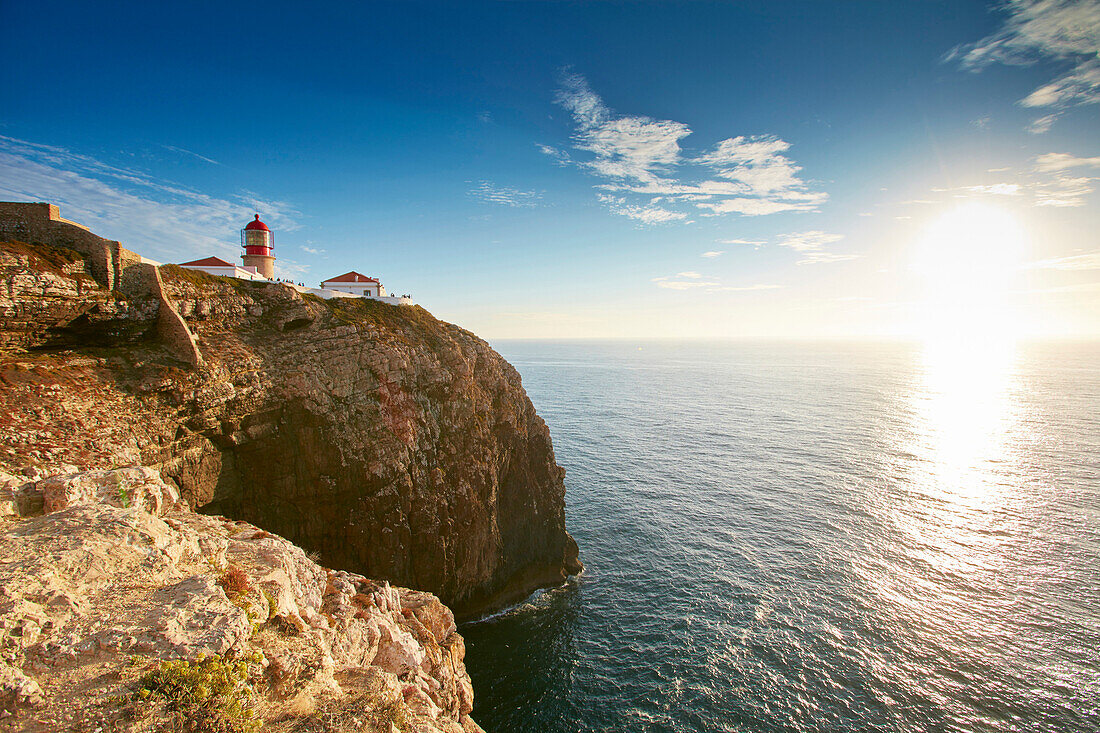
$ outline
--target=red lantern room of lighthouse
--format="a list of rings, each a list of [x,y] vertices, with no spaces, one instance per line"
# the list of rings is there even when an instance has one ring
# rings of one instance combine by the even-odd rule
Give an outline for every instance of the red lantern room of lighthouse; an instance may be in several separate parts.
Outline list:
[[[255,267],[257,272],[264,277],[270,280],[274,278],[274,264],[275,258],[272,253],[274,245],[274,234],[260,219],[257,213],[253,221],[249,222],[241,231],[241,242],[244,249],[242,260],[245,267]]]

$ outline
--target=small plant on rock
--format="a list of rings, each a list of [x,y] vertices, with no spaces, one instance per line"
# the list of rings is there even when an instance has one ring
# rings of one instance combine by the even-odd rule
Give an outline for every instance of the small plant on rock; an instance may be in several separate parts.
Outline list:
[[[267,606],[267,620],[269,621],[276,616],[278,609],[278,603],[270,590],[264,587],[262,590]]]
[[[237,565],[230,565],[219,580],[218,583],[223,589],[230,600],[235,601],[248,593],[252,588],[251,584],[247,575],[243,569]]]
[[[194,661],[176,660],[164,661],[141,678],[134,701],[145,701],[158,696],[166,700],[168,710],[176,716],[176,721],[186,733],[254,733],[262,729],[261,721],[255,720],[250,698],[252,690],[248,684],[249,664],[259,661],[255,656],[231,661],[220,655],[209,657],[200,657]]]

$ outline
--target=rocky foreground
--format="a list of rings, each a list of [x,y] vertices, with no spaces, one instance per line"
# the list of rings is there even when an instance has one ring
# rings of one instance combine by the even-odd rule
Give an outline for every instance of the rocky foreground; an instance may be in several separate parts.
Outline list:
[[[287,540],[244,522],[190,512],[176,489],[151,468],[136,467],[50,476],[0,474],[0,729],[34,731],[351,731],[472,733],[481,730],[469,716],[474,696],[463,662],[464,646],[450,611],[433,595],[376,582],[357,574],[325,569]]]

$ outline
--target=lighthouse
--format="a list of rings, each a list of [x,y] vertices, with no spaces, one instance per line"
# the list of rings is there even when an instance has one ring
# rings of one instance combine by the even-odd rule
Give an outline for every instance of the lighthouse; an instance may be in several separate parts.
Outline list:
[[[274,278],[274,264],[275,258],[273,254],[274,234],[260,219],[257,213],[253,221],[249,222],[241,232],[241,240],[244,251],[242,258],[245,267],[255,267],[257,273],[270,280]]]

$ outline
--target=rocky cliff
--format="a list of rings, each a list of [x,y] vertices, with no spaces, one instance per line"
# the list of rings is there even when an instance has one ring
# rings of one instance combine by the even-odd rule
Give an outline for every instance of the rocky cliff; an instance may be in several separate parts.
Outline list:
[[[192,733],[320,733],[330,731],[480,733],[470,716],[474,694],[463,663],[464,647],[450,611],[433,595],[372,581],[358,574],[326,570],[288,541],[247,523],[192,513],[155,470],[141,467],[50,476],[36,481],[0,473],[0,731],[188,731]]]
[[[315,553],[326,566],[432,592],[464,617],[504,604],[580,571],[576,545],[565,529],[563,470],[556,464],[547,425],[537,416],[516,371],[474,334],[436,319],[419,307],[400,307],[362,300],[323,301],[282,284],[235,281],[162,266],[156,286],[164,309],[183,317],[203,356],[194,369],[157,339],[158,303],[105,287],[86,258],[48,242],[0,244],[0,470],[35,478],[49,472],[135,465],[155,468],[198,511],[250,522]]]

